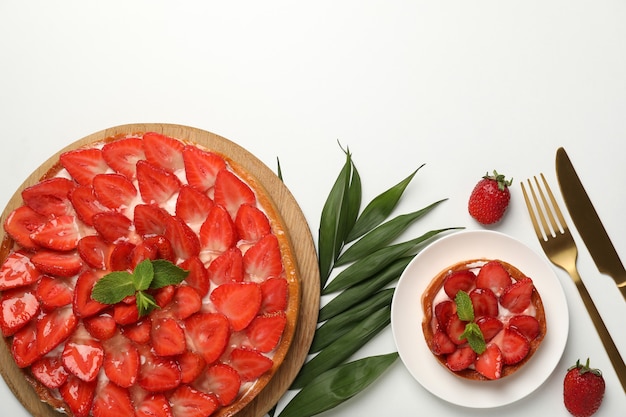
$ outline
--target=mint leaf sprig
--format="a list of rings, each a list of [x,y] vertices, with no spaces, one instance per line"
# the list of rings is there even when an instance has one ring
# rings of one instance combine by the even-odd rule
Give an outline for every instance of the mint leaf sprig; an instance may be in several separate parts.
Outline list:
[[[189,272],[175,265],[169,261],[160,259],[156,260],[147,259],[136,265],[132,273],[127,271],[114,271],[103,276],[93,287],[91,297],[95,300],[104,304],[117,304],[127,297],[135,296],[140,318],[159,307],[152,295],[146,291],[153,290],[180,283],[188,276]]]
[[[471,299],[465,291],[459,290],[455,297],[455,301],[457,308],[457,314],[460,320],[468,322],[465,327],[464,332],[458,337],[461,339],[466,339],[472,350],[478,354],[483,353],[486,349],[486,343],[480,327],[474,322],[474,311]]]

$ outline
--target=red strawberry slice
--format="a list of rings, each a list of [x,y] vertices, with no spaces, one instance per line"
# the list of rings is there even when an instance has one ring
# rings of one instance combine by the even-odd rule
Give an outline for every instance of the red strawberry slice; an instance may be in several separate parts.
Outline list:
[[[97,383],[95,381],[89,382],[85,382],[74,376],[70,375],[67,380],[59,389],[60,394],[64,401],[68,406],[71,412],[74,417],[88,417],[91,411]]]
[[[214,191],[214,202],[219,205],[223,206],[228,212],[233,220],[234,219],[240,206],[246,204],[256,205],[256,196],[249,186],[233,173],[223,168],[216,176]]]
[[[207,364],[211,364],[217,360],[225,350],[230,336],[230,328],[228,319],[223,314],[215,313],[198,313],[185,320],[185,329],[187,346],[193,352],[201,354]]]
[[[460,345],[465,343],[468,341],[464,338],[460,336],[464,333],[467,322],[460,320],[456,314],[451,316],[445,329],[448,336],[456,345]]]
[[[153,348],[156,354],[160,356],[173,356],[182,354],[186,348],[185,335],[182,328],[174,318],[161,318],[152,321],[151,338]]]
[[[475,362],[476,358],[476,354],[469,345],[459,346],[455,351],[451,353],[446,356],[446,365],[451,371],[456,372],[466,369]]]
[[[261,282],[271,277],[276,277],[280,275],[283,269],[280,249],[277,237],[270,233],[262,238],[245,252],[243,259],[244,269],[247,279],[258,282]]]
[[[202,250],[211,251],[221,253],[234,246],[238,239],[233,221],[224,207],[215,204],[210,210],[206,219],[200,229],[200,243]]]
[[[67,251],[75,249],[79,240],[82,237],[75,217],[71,215],[62,215],[64,216],[54,217],[44,224],[30,235],[31,239],[37,244],[43,247],[60,251]]]
[[[282,278],[269,278],[261,284],[262,298],[262,302],[260,312],[264,314],[272,313],[286,310],[288,301],[288,283],[286,279]]]
[[[55,356],[45,356],[32,364],[30,369],[33,375],[37,380],[50,389],[56,389],[65,383],[68,377],[69,373],[64,367],[60,358]]]
[[[31,257],[31,262],[40,272],[60,277],[71,277],[77,274],[83,267],[83,263],[78,252],[77,251],[65,252],[59,252],[51,250],[47,250],[41,249]]]
[[[69,200],[69,193],[76,187],[76,183],[66,178],[60,177],[54,177],[40,182],[23,190],[21,194],[24,203],[38,213],[47,217],[66,215],[72,213],[71,204]]]
[[[238,283],[226,283],[219,286],[211,292],[210,298],[217,310],[225,315],[229,320],[233,331],[240,331],[247,327],[257,314],[260,308],[262,297],[260,285],[252,282],[242,282]]]
[[[76,331],[72,336],[65,344],[61,357],[64,367],[74,375],[84,381],[94,381],[98,374],[104,359],[104,350],[101,343],[92,337],[82,325],[77,327]]]
[[[109,262],[112,250],[113,250],[113,245],[104,241],[99,235],[89,235],[91,236],[86,236],[80,239],[77,245],[77,251],[83,261],[92,268],[100,270],[107,270],[109,267]]]
[[[158,393],[160,394],[152,394],[147,396],[139,401],[135,399],[135,417],[172,417],[172,413],[170,404],[167,398],[164,394]]]
[[[94,177],[93,182],[93,187],[94,193],[100,203],[106,207],[112,209],[120,209],[129,207],[132,203],[137,194],[137,190],[133,184],[126,176],[119,174],[99,174]]]
[[[500,304],[514,314],[521,314],[530,306],[532,294],[534,287],[532,280],[526,277],[519,280],[505,288],[500,298]]]
[[[256,206],[248,204],[243,204],[239,209],[235,218],[235,224],[238,235],[242,239],[249,242],[255,242],[272,231],[269,220],[265,214],[259,209]]]
[[[196,290],[199,295],[203,298],[208,292],[210,287],[209,274],[203,263],[198,256],[187,259],[180,267],[187,270],[188,274],[185,281],[189,286]]]
[[[172,216],[167,211],[156,205],[141,204],[136,206],[134,210],[134,222],[137,233],[144,237],[149,236],[154,236],[163,235],[165,232],[165,225],[168,218]]]
[[[485,341],[489,341],[495,337],[503,328],[503,324],[500,320],[495,317],[484,316],[477,319],[476,323],[479,327],[484,337]]]
[[[503,330],[503,337],[500,345],[503,357],[503,360],[506,365],[516,364],[525,358],[530,350],[530,344],[526,337],[516,330],[510,327]]]
[[[109,269],[112,271],[132,271],[134,267],[134,251],[137,246],[130,242],[121,240],[114,244],[109,259]]]
[[[159,307],[163,309],[169,304],[171,303],[174,298],[176,291],[176,287],[173,285],[169,285],[152,292],[156,302]]]
[[[246,329],[246,334],[253,348],[261,352],[271,352],[278,344],[284,331],[286,324],[286,316],[284,312],[280,312],[268,315],[258,316],[254,319]]]
[[[200,242],[197,235],[193,231],[186,223],[176,216],[170,216],[166,221],[166,229],[164,235],[171,245],[175,255],[179,258],[184,260],[199,254],[200,250]]]
[[[122,332],[127,338],[136,343],[140,345],[146,344],[150,339],[150,333],[152,324],[150,318],[145,318],[137,322],[123,327]]]
[[[215,396],[210,394],[204,393],[191,387],[188,385],[182,385],[171,395],[170,400],[173,417],[205,417],[209,416],[218,408],[219,404]]]
[[[39,312],[40,306],[34,290],[30,287],[23,287],[12,289],[2,292],[0,299],[0,328],[5,337],[11,336],[30,322]]]
[[[209,190],[214,187],[217,173],[226,167],[225,161],[219,156],[210,152],[202,150],[195,146],[187,145],[183,150],[182,154],[187,180],[189,184],[198,190],[205,193]]]
[[[172,173],[161,168],[146,161],[139,161],[137,164],[137,178],[139,191],[144,202],[151,204],[163,205],[180,190],[181,184],[180,180]]]
[[[131,220],[121,213],[111,211],[113,212],[105,212],[94,215],[92,219],[94,227],[99,234],[106,242],[113,243],[119,240],[126,240],[129,236],[132,224]]]
[[[104,145],[102,149],[102,155],[107,164],[114,170],[131,180],[136,177],[136,167],[137,161],[145,159],[145,155],[143,147],[143,141],[139,138],[132,137],[113,141]]]
[[[199,230],[200,227],[206,219],[213,204],[213,201],[205,194],[199,191],[195,188],[189,185],[183,185],[180,190],[176,204],[176,215],[188,224],[195,230]]]
[[[512,283],[511,277],[501,263],[495,260],[492,260],[483,265],[477,275],[476,282],[476,288],[486,288],[491,290],[498,298],[502,293],[502,291]]]
[[[102,341],[106,341],[112,337],[116,334],[117,327],[116,323],[111,315],[107,313],[104,313],[99,315],[90,317],[83,319],[83,323],[86,329],[93,337]]]
[[[243,382],[244,381],[250,381],[258,379],[263,374],[271,369],[273,365],[273,361],[256,350],[244,348],[236,348],[231,352],[230,359],[230,364],[239,374]]]
[[[171,308],[176,319],[183,320],[198,312],[202,307],[202,298],[196,290],[190,286],[186,285],[182,285],[177,288],[172,301]]]
[[[130,339],[120,333],[116,333],[115,335],[103,343],[104,353],[104,357],[103,368],[106,375],[111,381],[120,386],[126,388],[131,387],[137,380],[140,364],[140,357],[137,349]]]
[[[55,278],[45,275],[43,275],[37,284],[36,289],[36,299],[40,302],[43,309],[48,311],[71,304],[73,300],[73,286],[67,279],[61,278]]]
[[[139,320],[139,311],[133,295],[130,300],[130,303],[119,303],[113,306],[113,313],[112,315],[115,322],[122,326],[123,326],[135,323]]]
[[[430,347],[431,351],[436,355],[443,355],[448,354],[453,352],[457,349],[457,345],[451,340],[445,331],[438,329],[433,335]]]
[[[220,285],[229,282],[242,282],[244,277],[243,266],[243,256],[240,249],[235,245],[221,254],[210,263],[207,269],[208,277],[213,284]]]
[[[94,417],[111,417],[134,416],[135,409],[130,397],[128,390],[115,384],[110,382],[106,382],[98,385],[92,407],[92,413]]]
[[[71,307],[67,306],[42,315],[38,319],[36,324],[37,330],[36,341],[37,339],[37,349],[40,355],[44,355],[56,348],[61,343],[67,339],[74,331],[78,324],[78,319],[74,314]]]
[[[171,390],[179,386],[182,377],[180,368],[176,360],[171,358],[158,356],[152,353],[149,346],[145,345],[138,347],[141,358],[138,378],[137,383],[144,389],[150,392],[163,392]]]
[[[455,271],[449,274],[444,281],[444,290],[450,299],[454,300],[458,291],[461,290],[469,293],[474,286],[475,286],[476,276],[471,270],[462,270],[458,271]]]
[[[143,136],[145,156],[148,161],[153,164],[171,172],[184,168],[182,152],[185,145],[178,140],[155,132],[146,132]]]
[[[81,185],[90,185],[95,175],[105,173],[109,167],[104,160],[101,149],[95,148],[84,148],[70,151],[61,154],[59,158],[61,163],[75,181]]]
[[[217,397],[220,405],[224,407],[232,403],[238,396],[241,385],[241,379],[237,371],[229,365],[222,363],[218,363],[208,368],[204,374],[194,383],[194,387],[203,392],[213,394]]]
[[[444,300],[436,305],[434,311],[435,316],[437,323],[437,327],[445,330],[447,326],[450,319],[453,315],[456,315],[457,309],[455,302],[450,300]]]
[[[498,300],[495,294],[490,289],[480,288],[476,288],[469,293],[469,294],[474,310],[474,315],[476,318],[484,316],[496,317],[499,311]]]
[[[0,291],[18,287],[30,285],[38,280],[40,276],[40,273],[30,259],[21,251],[17,251],[9,254],[6,258],[4,262],[0,267]]]
[[[181,369],[181,383],[190,383],[197,379],[201,375],[205,368],[206,364],[202,355],[187,350],[177,358],[177,360]]]
[[[12,239],[14,239],[17,244],[26,249],[31,250],[37,249],[40,246],[30,238],[31,234],[40,228],[46,223],[47,219],[46,217],[36,212],[28,206],[20,206],[9,214],[4,224],[4,229]]]
[[[152,236],[144,237],[143,245],[150,246],[156,248],[156,258],[161,259],[168,260],[172,262],[175,260],[175,254],[171,244],[164,236],[158,235],[156,236]]]
[[[73,305],[74,311],[77,316],[84,318],[92,316],[98,313],[108,307],[108,305],[96,301],[91,298],[93,287],[100,277],[98,274],[90,270],[86,270],[79,275],[75,285]]]
[[[519,315],[513,317],[509,320],[508,327],[514,328],[526,337],[530,341],[534,340],[538,336],[540,332],[540,326],[539,322],[535,317],[527,315]]]
[[[158,250],[157,246],[149,243],[150,242],[141,241],[133,248],[130,257],[130,264],[132,269],[141,262],[145,260],[154,260],[158,258]]]
[[[92,219],[95,214],[110,210],[99,202],[91,186],[80,186],[69,192],[69,198],[73,206],[77,216],[82,222],[89,226],[93,226]]]
[[[37,345],[37,321],[30,321],[27,325],[23,327],[14,334],[11,344],[11,353],[18,367],[23,368],[32,364],[42,356],[39,352]]]
[[[495,343],[487,344],[486,350],[482,354],[478,355],[474,364],[476,371],[485,377],[492,380],[498,379],[502,376],[503,356],[499,348]]]

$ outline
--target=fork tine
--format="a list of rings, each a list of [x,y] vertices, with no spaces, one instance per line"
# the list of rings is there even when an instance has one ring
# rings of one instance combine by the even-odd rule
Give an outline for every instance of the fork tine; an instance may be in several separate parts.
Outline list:
[[[535,215],[535,211],[529,197],[523,182],[520,183],[522,190],[527,209],[531,218],[531,222],[537,236],[540,240],[544,240],[544,236],[539,224]],[[532,185],[528,179],[529,188],[532,190]]]
[[[568,228],[564,218],[561,211],[551,190],[543,174],[541,173],[541,177],[547,193],[551,201],[551,207],[553,208],[556,215],[562,231],[566,230]],[[549,214],[552,222],[555,226],[557,224],[550,212]],[[544,201],[545,204],[545,198]],[[542,197],[543,199],[543,194]],[[555,231],[556,233],[556,228]]]

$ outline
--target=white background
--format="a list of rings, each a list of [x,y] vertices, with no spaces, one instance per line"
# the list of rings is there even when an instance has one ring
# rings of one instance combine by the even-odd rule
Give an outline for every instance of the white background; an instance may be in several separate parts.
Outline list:
[[[432,229],[451,226],[480,229],[465,211],[470,190],[481,175],[496,168],[514,179],[512,204],[504,221],[492,228],[515,237],[540,253],[522,198],[519,181],[543,171],[557,191],[553,160],[558,146],[566,147],[621,257],[626,259],[623,141],[626,137],[626,3],[622,1],[323,1],[310,2],[268,1],[199,2],[133,1],[2,1],[0,7],[0,204],[2,208],[22,182],[40,163],[68,144],[91,133],[120,124],[146,122],[178,123],[212,131],[241,145],[274,169],[279,157],[285,182],[300,204],[316,237],[322,205],[345,158],[338,143],[350,148],[363,180],[365,202],[402,179],[423,163],[427,164],[412,181],[396,214],[416,210],[444,197],[450,199],[407,232],[406,239]],[[412,379],[400,361],[364,393],[325,415],[390,415],[485,416],[568,415],[562,404],[562,379],[569,364],[591,355],[592,363],[604,370],[608,390],[599,416],[623,415],[626,398],[570,278],[556,269],[569,301],[571,326],[567,347],[557,369],[539,390],[515,404],[492,410],[465,410],[434,397]],[[579,269],[622,354],[626,357],[625,303],[610,279],[600,275],[575,231],[580,252]],[[0,389],[4,415],[29,416],[2,381]],[[365,348],[358,356],[395,351],[390,329]]]

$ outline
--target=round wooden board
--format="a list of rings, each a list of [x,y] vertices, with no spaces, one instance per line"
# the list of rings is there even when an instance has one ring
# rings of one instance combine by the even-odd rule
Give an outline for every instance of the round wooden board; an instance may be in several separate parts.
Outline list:
[[[271,409],[287,390],[304,363],[315,332],[320,303],[320,279],[317,258],[317,254],[308,224],[296,200],[276,174],[252,154],[233,142],[215,134],[195,128],[173,124],[155,124],[148,123],[116,126],[90,135],[71,144],[51,157],[29,176],[9,201],[1,217],[2,224],[11,211],[22,204],[20,190],[37,182],[58,160],[59,155],[63,152],[122,133],[154,131],[177,138],[194,142],[228,156],[242,167],[264,187],[274,203],[289,233],[292,247],[295,254],[300,281],[301,304],[297,326],[292,343],[283,363],[266,387],[243,409],[235,414],[239,417],[259,417],[264,415]],[[17,398],[34,417],[58,417],[65,416],[46,404],[42,403],[14,361],[6,343],[0,343],[0,371],[7,384]],[[5,237],[3,228],[0,232],[0,241]]]

